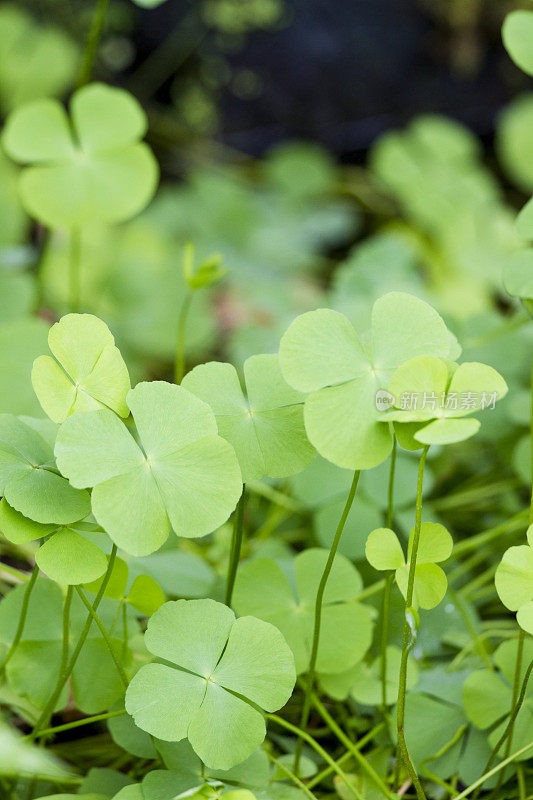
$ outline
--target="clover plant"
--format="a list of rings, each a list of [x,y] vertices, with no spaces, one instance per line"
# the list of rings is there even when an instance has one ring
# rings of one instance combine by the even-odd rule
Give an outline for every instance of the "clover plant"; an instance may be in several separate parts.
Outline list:
[[[447,592],[447,580],[444,571],[437,565],[451,556],[453,545],[452,537],[442,525],[433,523],[422,523],[420,527],[419,539],[414,581],[413,607],[418,608],[431,609],[440,603]],[[410,558],[415,530],[411,531],[406,562],[401,545],[395,533],[391,529],[384,528],[373,530],[366,541],[366,558],[375,569],[385,571],[394,570],[396,583],[405,598],[407,592]]]
[[[98,0],[78,25],[39,22],[11,4],[0,8],[1,107],[5,111],[0,172],[0,799],[13,800],[321,800],[337,795],[342,800],[444,800],[528,798],[533,744],[533,529],[530,360],[533,327],[527,324],[532,305],[533,200],[513,220],[512,192],[503,193],[483,162],[477,138],[458,123],[428,114],[413,120],[405,131],[387,133],[372,146],[369,169],[338,167],[318,145],[282,144],[255,164],[197,164],[178,122],[189,90],[180,83],[176,108],[169,116],[163,97],[176,92],[162,59],[180,29],[156,52],[121,76],[116,53],[128,59],[121,27],[133,9]],[[499,121],[497,152],[516,187],[531,191],[530,97],[508,107]],[[232,2],[202,2],[186,19],[234,36],[281,19],[279,2]],[[503,42],[517,65],[533,75],[533,10],[513,10],[504,23]],[[135,88],[142,76],[165,91],[143,94],[148,116],[135,95],[92,78],[114,71],[117,85]],[[145,135],[161,157],[165,185],[152,204],[160,170]],[[362,207],[373,235],[355,240]],[[180,181],[171,180],[179,129]],[[160,0],[136,0],[145,9]]]

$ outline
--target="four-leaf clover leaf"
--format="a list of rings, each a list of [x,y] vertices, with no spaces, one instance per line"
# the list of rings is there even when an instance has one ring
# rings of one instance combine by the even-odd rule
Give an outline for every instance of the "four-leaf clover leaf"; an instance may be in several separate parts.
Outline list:
[[[20,190],[22,201],[28,212],[48,226],[73,229],[95,222],[116,223],[128,219],[146,206],[155,191],[158,175],[157,163],[147,145],[139,141],[146,131],[146,117],[135,98],[123,90],[96,83],[77,90],[70,102],[71,122],[60,102],[52,99],[39,99],[17,109],[8,118],[3,136],[4,149],[12,159],[27,166],[21,173]]]
[[[217,420],[219,433],[232,444],[239,460],[244,481],[256,480],[265,475],[277,478],[295,474],[309,464],[316,453],[306,436],[303,418],[303,404],[305,396],[288,385],[282,376],[277,355],[255,355],[245,361],[244,370],[248,399],[244,396],[236,370],[231,364],[214,362],[196,367],[184,377],[182,385],[211,406]]]
[[[316,594],[328,555],[328,550],[311,548],[297,555],[292,566],[292,583],[286,576],[279,565],[272,559],[258,558],[243,565],[239,570],[234,593],[234,606],[239,614],[251,614],[275,625],[284,635],[294,654],[297,673],[307,671],[312,645]],[[322,623],[317,662],[318,672],[342,672],[361,660],[371,644],[373,628],[373,609],[356,601],[362,590],[362,582],[358,572],[346,557],[337,554],[327,583],[323,600]]]
[[[49,345],[55,359],[48,356],[40,356],[33,362],[32,381],[34,389],[43,409],[54,422],[60,423],[76,411],[91,410],[107,407],[123,417],[129,416],[126,396],[130,388],[129,374],[113,336],[104,322],[91,314],[68,314],[50,328],[48,339]]]
[[[517,621],[521,628],[533,635],[533,524],[527,530],[527,545],[521,545],[508,548],[504,554],[495,574],[495,586],[502,603],[509,609],[516,612]]]
[[[216,420],[209,406],[181,387],[163,382],[139,383],[127,394],[127,402],[136,425],[139,444],[116,414],[107,409],[74,413],[60,426],[55,449],[59,469],[76,488],[92,487],[92,510],[96,520],[118,546],[134,556],[148,555],[158,549],[167,538],[171,527],[178,536],[197,537],[209,533],[224,523],[234,508],[242,492],[242,481],[238,462],[232,447],[217,434]]]
[[[305,426],[310,441],[323,456],[339,466],[354,469],[368,469],[384,461],[392,448],[392,435],[388,424],[382,421],[376,406],[377,392],[387,389],[390,379],[398,367],[406,361],[420,355],[451,357],[457,355],[458,345],[442,319],[431,306],[409,294],[394,292],[377,299],[372,312],[372,327],[369,335],[361,340],[345,316],[333,310],[321,309],[301,315],[291,325],[281,340],[279,355],[281,369],[286,381],[298,391],[310,393],[304,405]]]
[[[126,695],[126,709],[140,728],[163,740],[178,741],[187,738],[197,754],[208,767],[216,769],[229,769],[249,756],[263,741],[265,734],[265,719],[257,707],[273,712],[284,705],[290,697],[295,681],[294,658],[279,629],[270,624],[252,617],[242,617],[236,620],[233,612],[224,605],[208,599],[187,601],[183,600],[167,602],[151,617],[145,636],[147,649],[166,663],[153,663],[143,666],[130,683]]]
[[[431,609],[438,605],[446,594],[447,582],[445,572],[436,564],[447,559],[452,552],[453,541],[448,531],[440,523],[421,523],[414,583],[413,606]],[[405,598],[407,593],[410,558],[414,533],[414,527],[409,537],[407,562],[400,543],[394,531],[388,528],[378,528],[369,535],[366,545],[366,559],[376,569],[382,571],[394,570],[396,583]]]
[[[437,358],[421,356],[404,363],[394,374],[389,385],[389,392],[397,409],[383,413],[383,418],[398,422],[422,423],[419,430],[414,433],[414,439],[424,445],[447,444],[463,441],[476,433],[480,426],[479,419],[463,419],[469,414],[490,407],[505,396],[508,390],[507,384],[497,371],[490,366],[477,362],[466,362],[460,365]]]
[[[90,500],[88,492],[73,487],[57,470],[50,435],[55,436],[55,426],[47,421],[51,427],[43,426],[42,421],[18,417],[8,414],[0,414],[0,493],[14,509],[30,519],[40,523],[68,524],[82,519],[90,513]]]

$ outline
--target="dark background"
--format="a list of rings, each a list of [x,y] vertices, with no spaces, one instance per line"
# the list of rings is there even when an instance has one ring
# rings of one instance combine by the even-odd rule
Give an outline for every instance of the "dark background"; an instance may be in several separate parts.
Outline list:
[[[178,85],[192,75],[201,75],[208,60],[212,71],[231,75],[214,90],[219,117],[216,136],[226,144],[251,155],[260,155],[274,143],[290,138],[312,139],[323,144],[345,160],[359,161],[375,137],[389,128],[401,126],[419,112],[438,112],[461,120],[481,136],[490,139],[498,110],[520,91],[530,87],[530,80],[512,65],[501,44],[500,26],[507,11],[528,4],[498,0],[301,0],[285,0],[284,16],[272,29],[248,31],[244,36],[229,37],[203,27],[192,6],[182,0],[170,0],[155,10],[138,10],[134,36],[137,63],[162,46],[178,67]],[[176,79],[175,74],[156,88],[156,99],[163,104]],[[250,91],[235,91],[236,77],[244,75],[258,84]]]

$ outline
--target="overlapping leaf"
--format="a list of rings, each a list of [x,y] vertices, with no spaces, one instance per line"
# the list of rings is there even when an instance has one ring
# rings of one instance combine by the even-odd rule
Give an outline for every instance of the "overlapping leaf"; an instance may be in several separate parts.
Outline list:
[[[149,148],[139,141],[146,131],[145,115],[136,100],[125,91],[94,82],[73,94],[70,106],[71,122],[61,104],[53,99],[39,99],[15,110],[8,119],[3,136],[5,150],[12,159],[27,166],[20,178],[21,197],[28,212],[46,225],[71,229],[95,222],[117,222],[125,220],[142,210],[151,198],[156,187],[158,172],[157,164]]]
[[[91,314],[68,314],[50,328],[48,339],[49,345],[54,357],[41,355],[34,363],[32,373],[32,384],[43,409],[53,421],[60,423],[76,411],[86,411],[108,407],[122,417],[130,415],[125,396],[130,388],[129,374],[113,336],[104,322]]]
[[[291,570],[291,582],[274,560],[259,558],[244,564],[239,570],[234,593],[234,606],[239,614],[251,614],[275,625],[283,633],[293,652],[298,674],[307,671],[311,651],[314,623],[315,597],[328,554],[327,550],[311,548],[295,557]],[[362,582],[358,572],[346,557],[337,554],[326,587],[323,604],[321,633],[316,668],[320,672],[342,672],[361,660],[371,644],[373,625],[373,609],[358,602],[357,598],[362,589]]]
[[[435,523],[422,523],[421,527],[415,572],[413,602],[414,607],[433,608],[440,603],[446,593],[447,581],[445,572],[436,564],[447,559],[452,552],[453,540],[449,533],[442,525]],[[405,558],[402,547],[395,533],[389,528],[381,528],[373,531],[368,538],[366,546],[366,558],[375,569],[385,571],[394,570],[396,582],[404,597],[406,597],[410,564],[410,557],[414,534],[414,527],[409,538],[407,562]]]
[[[533,525],[528,528],[527,535],[528,544],[510,547],[505,552],[495,574],[495,586],[502,603],[512,611],[516,612],[517,621],[521,628],[527,632],[533,635]]]
[[[356,701],[362,704],[372,706],[378,706],[382,704],[381,657],[377,657],[368,664],[362,661],[354,666],[348,671],[338,674],[321,675],[320,682],[325,691],[332,697],[339,700],[345,700],[349,695]],[[400,673],[401,651],[397,646],[389,645],[387,651],[386,701],[389,706],[397,701]],[[407,690],[412,689],[418,683],[418,671],[415,660],[410,656],[408,661],[407,682]]]
[[[212,362],[195,368],[183,378],[182,385],[211,406],[217,420],[219,433],[232,444],[239,460],[244,481],[256,480],[266,474],[271,477],[285,477],[301,471],[314,457],[315,451],[307,439],[303,419],[303,403],[306,396],[291,388],[282,377],[277,355],[258,355],[248,358],[244,365],[247,399],[243,393],[236,370],[231,364]]]
[[[339,466],[354,469],[368,469],[385,460],[392,446],[392,437],[388,424],[382,421],[376,406],[376,396],[379,390],[386,390],[393,374],[401,364],[417,356],[454,357],[458,351],[457,343],[436,311],[424,302],[409,294],[394,292],[381,297],[373,306],[371,332],[361,340],[349,322],[341,313],[326,309],[309,312],[297,318],[282,338],[280,346],[280,364],[285,380],[298,391],[310,393],[304,405],[304,420],[309,439],[322,455]]]
[[[171,527],[179,536],[196,537],[210,532],[225,522],[239,499],[242,489],[240,470],[233,448],[218,435],[215,417],[207,405],[183,388],[163,382],[139,383],[128,393],[127,402],[136,424],[140,445],[114,413],[107,409],[90,412],[76,412],[61,425],[56,444],[56,454],[60,470],[75,487],[93,487],[92,508],[95,518],[116,544],[132,555],[145,556],[157,550],[167,538]]]
[[[90,582],[102,576],[107,567],[107,558],[101,549],[83,536],[84,530],[93,531],[96,526],[78,521],[67,526],[54,523],[44,524],[38,523],[24,516],[10,506],[4,497],[0,502],[0,531],[9,541],[20,544],[38,539],[45,540],[36,553],[36,562],[40,569],[53,580],[61,584],[72,585]]]
[[[153,654],[165,662],[145,665],[132,680],[126,694],[126,709],[134,718],[137,725],[158,738],[168,741],[180,741],[187,738],[197,754],[208,767],[216,769],[229,769],[245,759],[261,744],[265,735],[265,721],[257,706],[273,712],[286,703],[293,689],[295,676],[293,656],[281,633],[272,625],[252,617],[242,617],[237,620],[230,608],[210,600],[180,600],[164,604],[151,618],[145,636],[145,644]]]
[[[393,375],[388,388],[395,409],[384,413],[381,418],[397,422],[420,423],[419,429],[414,431],[414,439],[422,444],[448,444],[461,441],[475,434],[481,425],[477,419],[464,419],[469,414],[492,407],[507,394],[508,386],[499,373],[490,366],[476,362],[466,362],[460,365],[437,358],[422,356],[405,362]]]
[[[54,459],[53,444],[44,438],[51,430],[55,435],[55,427],[50,423],[51,428],[44,429],[42,423],[27,418],[23,419],[9,414],[0,414],[0,493],[15,510],[34,521],[41,523],[68,524],[84,518],[90,511],[90,500],[88,492],[73,488],[65,478],[58,474]]]

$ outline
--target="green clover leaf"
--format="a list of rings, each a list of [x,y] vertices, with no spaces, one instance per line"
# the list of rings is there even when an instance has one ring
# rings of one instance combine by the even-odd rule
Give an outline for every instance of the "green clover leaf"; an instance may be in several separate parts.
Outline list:
[[[76,411],[85,411],[108,407],[124,418],[129,415],[126,396],[131,387],[127,368],[117,347],[113,336],[104,322],[91,314],[68,314],[50,328],[48,338],[49,346],[55,358],[40,355],[34,362],[32,373],[33,387],[43,409],[54,422],[60,423]]]
[[[405,362],[394,374],[389,384],[388,390],[396,409],[384,413],[381,418],[396,422],[411,423],[423,423],[414,433],[414,440],[423,444],[449,444],[465,440],[476,433],[480,426],[479,420],[463,418],[469,414],[493,406],[507,394],[508,388],[502,377],[490,366],[476,362],[466,362],[460,365],[433,357],[421,356]]]
[[[143,778],[142,785],[145,800],[168,800],[205,785],[220,787],[220,782],[255,787],[266,787],[269,781],[270,773],[268,758],[265,752],[259,749],[253,752],[245,761],[226,771],[205,768],[188,741],[184,739],[179,742],[156,741],[157,750],[167,770],[152,770]]]
[[[140,141],[146,130],[145,115],[136,100],[125,91],[94,82],[73,94],[70,106],[72,125],[61,103],[51,99],[40,99],[14,110],[7,121],[3,136],[4,149],[12,159],[27,166],[20,176],[20,192],[24,206],[31,215],[50,227],[77,228],[93,222],[116,223],[128,219],[146,206],[155,191],[158,174],[157,164],[148,146]]]
[[[0,60],[3,66],[0,99],[3,109],[9,110],[29,101],[44,97],[60,95],[67,89],[75,77],[79,55],[75,43],[59,29],[51,26],[43,26],[41,20],[38,25],[33,17],[14,4],[4,4],[0,10]]]
[[[509,640],[502,643],[497,649],[494,655],[494,662],[499,669],[499,673],[486,669],[473,672],[467,678],[463,687],[463,703],[466,714],[476,727],[482,730],[492,728],[488,738],[489,744],[494,748],[507,725],[512,706],[513,688],[516,665],[518,645],[517,640]],[[518,750],[531,742],[531,732],[533,728],[533,685],[529,682],[525,701],[517,715],[514,726],[513,741],[513,750]],[[527,639],[524,643],[523,661],[519,680],[521,685],[527,668],[533,657],[533,641]],[[530,758],[530,753],[524,753],[519,760]]]
[[[41,430],[35,428],[30,418],[22,419],[9,414],[0,414],[0,493],[14,509],[35,522],[46,523],[68,524],[82,519],[90,513],[90,501],[88,492],[74,488],[63,476],[58,474],[53,456],[53,445],[43,437]]]
[[[452,536],[441,524],[425,522],[421,524],[414,584],[413,608],[431,609],[438,605],[446,594],[447,582],[445,572],[435,563],[444,561],[450,556],[453,546]],[[413,527],[409,538],[407,562],[405,561],[401,545],[395,533],[389,528],[378,528],[369,535],[366,545],[366,559],[376,569],[382,571],[395,570],[395,580],[405,599],[407,592],[410,558],[414,531]]]
[[[103,575],[107,568],[107,558],[101,549],[83,536],[85,530],[93,531],[96,527],[88,523],[74,523],[68,526],[53,524],[44,525],[27,518],[11,507],[4,497],[0,502],[0,530],[9,541],[19,544],[39,539],[46,539],[36,553],[36,562],[40,569],[53,580],[63,585],[75,585],[93,581]]]
[[[231,364],[214,362],[198,366],[186,375],[182,382],[183,386],[211,406],[217,420],[219,434],[229,441],[234,448],[240,464],[244,482],[258,479],[265,475],[276,478],[284,477],[296,474],[311,462],[316,452],[307,439],[303,419],[303,404],[305,396],[291,388],[282,377],[277,355],[254,355],[244,362],[244,374],[248,400],[243,393],[236,370]]]
[[[513,255],[505,266],[503,276],[505,288],[510,295],[521,298],[528,310],[533,312],[533,248],[527,248]],[[533,229],[533,223],[527,234],[530,239]],[[518,216],[522,221],[527,218]],[[525,212],[528,207],[527,204],[523,211]],[[531,208],[533,212],[533,204]]]
[[[380,705],[382,701],[381,670],[381,657],[379,656],[368,664],[362,661],[347,671],[339,674],[320,675],[320,682],[325,691],[335,699],[344,700],[350,695],[355,701],[365,705],[374,706]],[[400,673],[401,655],[400,648],[390,645],[387,649],[386,701],[389,706],[397,702]],[[418,669],[413,658],[409,655],[407,677],[407,690],[413,689],[418,681]]]
[[[311,548],[295,556],[292,566],[292,582],[288,579],[276,562],[271,559],[257,558],[243,565],[239,570],[234,591],[234,606],[239,614],[250,614],[273,624],[282,632],[294,654],[297,673],[305,672],[308,667],[312,644],[316,594],[328,554],[327,550]],[[370,646],[373,632],[372,609],[356,601],[362,589],[362,582],[358,572],[346,557],[337,554],[326,587],[323,603],[322,623],[317,662],[318,672],[343,672],[361,659]]]
[[[187,738],[197,754],[208,767],[216,769],[229,769],[245,759],[261,744],[265,735],[265,720],[257,707],[273,712],[286,703],[290,696],[295,682],[294,658],[281,633],[272,625],[252,617],[242,617],[237,620],[230,608],[211,600],[189,600],[166,602],[150,619],[145,636],[147,649],[166,663],[153,663],[143,666],[131,681],[126,694],[126,708],[140,728],[163,740],[178,741]]]
[[[517,612],[517,621],[521,628],[533,635],[533,524],[527,530],[527,545],[521,545],[508,548],[504,554],[495,574],[495,587],[502,602],[509,610]]]
[[[457,343],[436,311],[424,302],[409,294],[394,292],[377,299],[372,312],[372,328],[368,338],[361,340],[345,316],[329,309],[321,309],[303,314],[294,321],[282,338],[279,352],[281,369],[286,381],[298,391],[310,393],[304,405],[304,419],[309,440],[323,456],[339,466],[354,469],[367,469],[377,465],[386,459],[392,447],[392,436],[388,425],[383,422],[376,407],[377,392],[386,389],[393,374],[399,366],[409,359],[423,354],[447,357],[457,354]]]
[[[524,10],[518,10],[512,12],[506,16],[502,30],[502,36],[504,44],[510,56],[513,60],[522,70],[530,75],[533,75],[533,12]]]
[[[127,401],[137,428],[140,445],[115,414],[107,409],[73,414],[61,425],[56,442],[56,456],[60,471],[77,488],[93,487],[92,508],[96,520],[116,544],[132,555],[145,556],[157,550],[167,538],[171,527],[178,536],[197,537],[209,533],[224,523],[234,508],[242,492],[242,482],[238,463],[232,447],[218,435],[215,417],[208,406],[182,387],[156,381],[138,385],[127,394]]]

